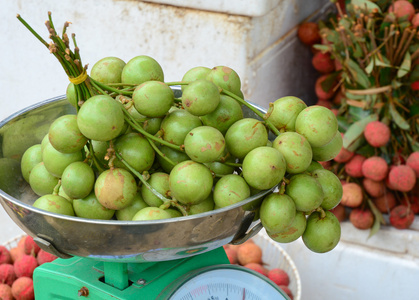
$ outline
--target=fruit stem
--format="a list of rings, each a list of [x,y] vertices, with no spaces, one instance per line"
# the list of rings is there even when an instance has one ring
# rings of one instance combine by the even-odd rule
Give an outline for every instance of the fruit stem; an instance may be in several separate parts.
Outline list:
[[[145,180],[144,176],[148,174],[148,172],[144,172],[145,174],[143,175],[141,174],[127,163],[117,151],[115,151],[115,155],[131,172],[139,178],[142,183],[143,184],[156,196],[165,203],[170,201],[172,200],[165,197],[156,190]]]
[[[60,179],[57,184],[54,188],[52,194],[54,195],[58,195],[59,191],[59,189],[61,186],[61,179]]]
[[[280,133],[278,129],[268,120],[266,119],[265,121],[264,113],[260,112],[259,110],[249,103],[235,94],[229,91],[223,89],[221,92],[222,93],[236,100],[247,107],[251,110],[263,120],[269,128],[276,136],[280,135]]]
[[[281,195],[283,195],[285,193],[286,185],[286,184],[285,180],[282,180],[278,194],[279,193]]]
[[[112,92],[119,94],[130,96],[132,96],[133,92],[129,91],[125,91],[123,88],[122,90],[114,88],[110,86],[99,82],[93,79],[89,76],[90,81],[96,86],[94,87],[99,87],[104,90]]]
[[[150,144],[158,155],[159,155],[169,163],[174,166],[177,165],[171,160],[162,152],[161,151],[155,144],[153,140],[147,138],[147,140],[148,140]]]
[[[122,107],[122,109],[125,115],[126,115],[125,120],[132,128],[136,130],[142,134],[146,137],[159,143],[166,146],[178,151],[182,151],[183,153],[182,147],[176,145],[163,140],[159,138],[152,135],[143,129],[134,119],[126,109],[123,105],[122,103],[118,102]]]
[[[320,219],[324,219],[326,216],[326,214],[322,207],[319,207],[314,210],[320,213]]]
[[[93,144],[92,143],[90,139],[88,142],[89,155],[92,159],[93,162],[95,166],[98,170],[99,172],[103,172],[104,170],[105,169],[101,167],[94,152]]]
[[[191,82],[187,81],[179,81],[175,82],[166,82],[165,84],[169,86],[183,85],[187,85]]]
[[[188,214],[185,208],[181,205],[175,200],[171,200],[167,202],[166,202],[159,207],[159,208],[164,209],[166,209],[172,206],[176,207],[181,212],[183,216],[188,216]]]

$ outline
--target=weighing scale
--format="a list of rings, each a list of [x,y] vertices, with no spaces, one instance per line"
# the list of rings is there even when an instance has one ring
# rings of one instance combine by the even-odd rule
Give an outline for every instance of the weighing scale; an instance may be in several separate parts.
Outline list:
[[[0,123],[0,202],[7,213],[18,226],[33,238],[42,249],[58,256],[56,261],[39,266],[34,274],[36,300],[69,299],[183,299],[227,300],[240,299],[289,299],[287,295],[265,276],[246,268],[229,264],[222,246],[229,243],[239,244],[252,237],[262,228],[261,223],[254,224],[255,208],[251,206],[274,189],[263,191],[239,203],[227,207],[196,215],[163,220],[141,221],[94,220],[56,214],[32,207],[32,203],[38,198],[21,176],[19,158],[29,146],[39,143],[48,131],[49,125],[57,118],[64,114],[75,113],[74,108],[61,96],[41,102],[18,112]],[[245,117],[258,117],[249,110],[244,112]]]

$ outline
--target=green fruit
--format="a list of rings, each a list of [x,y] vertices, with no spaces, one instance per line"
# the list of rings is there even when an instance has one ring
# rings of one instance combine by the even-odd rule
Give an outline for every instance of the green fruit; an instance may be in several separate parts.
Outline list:
[[[224,90],[229,91],[242,98],[244,97],[241,91],[241,81],[236,71],[235,71],[229,67],[225,66],[217,66],[212,68],[206,77],[207,80],[211,81],[219,87]]]
[[[165,173],[161,172],[156,172],[152,174],[148,180],[149,185],[158,193],[167,198],[170,189],[169,186],[169,175]],[[160,198],[144,184],[141,187],[141,193],[142,197],[148,206],[158,207],[164,203]]]
[[[111,97],[107,95],[96,95],[88,99],[81,107],[77,115],[77,123],[81,133],[89,139],[100,141],[108,141],[117,137],[122,132],[125,123],[124,119],[124,115],[122,110],[120,104]]]
[[[209,169],[203,165],[192,160],[188,160],[180,163],[175,166],[170,173],[169,182],[171,196],[183,204],[193,205],[203,201],[208,197],[211,192],[213,184],[213,180],[212,175]]]
[[[258,147],[267,145],[268,137],[268,133],[265,126],[261,121],[251,118],[245,118],[235,122],[227,131],[225,135],[225,139],[227,148],[232,155],[240,159],[245,157],[250,151]]]
[[[155,152],[147,139],[143,136],[141,134],[132,132],[121,136],[116,139],[114,146],[124,161],[126,162],[134,169],[138,172],[141,173],[150,169],[153,164],[155,157]],[[114,163],[116,167],[128,169],[119,159],[115,159]]]
[[[66,92],[66,97],[70,104],[74,107],[78,107],[78,100],[76,88],[74,84],[70,82],[67,87]]]
[[[33,204],[33,207],[44,210],[50,212],[64,215],[73,216],[75,215],[74,212],[72,204],[69,201],[62,197],[57,195],[50,194],[46,194],[37,199]]]
[[[132,220],[133,221],[143,221],[154,220],[169,219],[172,217],[169,213],[162,209],[155,207],[145,207],[137,212],[134,216]]]
[[[284,176],[286,171],[286,162],[284,156],[277,150],[271,147],[263,146],[265,147],[259,147],[249,152],[244,159],[242,165],[242,174],[247,183],[252,187],[256,189],[263,190],[269,189],[280,183]]]
[[[45,147],[42,153],[42,159],[46,169],[55,177],[61,178],[64,171],[67,166],[74,162],[81,161],[83,160],[83,156],[81,151],[76,152],[72,153],[64,153],[57,151],[49,142]]]
[[[29,176],[31,171],[34,166],[40,162],[42,162],[42,153],[41,144],[37,144],[28,148],[24,153],[21,160],[21,165],[20,163],[22,175],[26,182],[29,182]]]
[[[182,96],[182,104],[185,109],[190,113],[196,116],[202,116],[210,113],[214,111],[217,107],[220,101],[220,93],[216,85],[210,81],[203,79],[199,79],[192,82],[184,88]]]
[[[331,141],[335,136],[338,129],[338,125],[336,117],[333,112],[329,109],[325,107],[317,105],[313,105],[302,110],[297,117],[295,124],[295,131],[304,136],[308,140],[312,147],[320,147],[325,145]]]
[[[202,125],[200,118],[191,114],[185,110],[181,109],[176,109],[169,113],[163,120],[161,124],[161,129],[163,132],[163,139],[168,142],[179,146],[183,145],[186,135],[193,129],[197,127]]]
[[[127,170],[119,168],[103,171],[96,180],[94,188],[95,194],[101,204],[105,207],[109,209],[115,210],[122,209],[130,205],[134,198],[137,192],[137,185],[134,177]]]
[[[121,78],[121,82],[129,84],[139,85],[147,81],[159,81],[164,82],[164,74],[162,68],[158,62],[154,59],[148,56],[140,55],[129,60],[122,70]]]
[[[338,205],[342,198],[343,192],[342,185],[339,178],[332,172],[328,170],[324,169],[320,169],[313,171],[312,175],[320,184],[324,193],[324,197],[321,206],[324,210],[329,210],[333,208]]]
[[[157,158],[158,162],[162,168],[165,172],[170,173],[174,166],[181,162],[188,160],[190,160],[189,156],[185,153],[180,151],[178,151],[166,146],[160,146],[160,151],[169,159],[175,164],[173,165],[166,160],[165,159],[165,158],[160,155],[157,155]]]
[[[90,77],[97,81],[105,84],[114,83],[121,83],[121,77],[122,71],[125,66],[125,62],[119,58],[115,57],[105,57],[95,63],[92,68],[90,73]]]
[[[314,252],[319,253],[324,253],[330,251],[335,248],[338,243],[340,239],[341,233],[341,229],[340,224],[338,220],[334,214],[328,211],[325,211],[325,216],[321,217],[321,212],[314,212],[308,217],[307,222],[306,228],[302,236],[303,241],[307,248]]]
[[[43,162],[40,162],[32,168],[31,172],[29,176],[29,183],[31,188],[37,195],[42,196],[48,194],[52,194],[55,187],[58,183],[59,179],[51,174],[45,167]]]
[[[195,67],[187,71],[184,75],[182,79],[183,82],[191,82],[200,79],[205,79],[208,74],[211,70],[210,68],[201,66],[197,66],[199,67]],[[181,88],[182,92],[186,86],[187,85],[182,85]]]
[[[309,174],[311,174],[313,171],[321,169],[325,169],[324,168],[319,162],[313,160],[310,164],[309,166],[304,173]]]
[[[272,233],[268,231],[267,232],[268,236],[275,241],[281,243],[289,243],[294,241],[301,237],[304,232],[306,228],[306,222],[307,222],[306,218],[305,213],[298,211],[297,210],[294,220],[289,227],[284,230],[284,231],[277,233]]]
[[[136,213],[140,210],[148,206],[146,202],[143,199],[140,192],[138,192],[134,197],[130,205],[122,209],[115,211],[115,215],[118,220],[125,221],[131,221]]]
[[[87,197],[93,189],[95,180],[95,175],[93,170],[87,163],[81,162],[74,162],[68,165],[63,172],[61,180],[61,185],[64,191],[69,197],[74,199]]]
[[[49,134],[47,133],[43,138],[41,142],[41,151],[43,152],[46,146],[46,145],[50,143],[49,140]]]
[[[182,217],[183,215],[180,211],[175,208],[168,208],[164,210],[171,216],[169,217],[173,218]]]
[[[332,140],[328,143],[322,146],[318,147],[312,147],[313,155],[313,159],[319,161],[327,161],[331,160],[337,156],[341,150],[343,145],[343,141],[341,133],[338,130]]]
[[[232,124],[239,120],[243,119],[243,112],[241,107],[239,103],[234,99],[230,97],[225,95],[221,95],[220,102],[217,107],[214,111],[208,114],[201,116],[201,119],[204,125],[213,127],[218,129],[221,133],[225,134]]]
[[[225,207],[239,202],[246,199],[250,196],[250,189],[248,185],[244,179],[240,176],[235,174],[226,175],[219,179],[214,188],[213,196],[215,205],[219,208]]]
[[[99,141],[91,140],[91,145],[93,148],[93,152],[96,159],[103,167],[108,165],[108,160],[104,159],[107,155],[107,151],[109,147],[109,142],[105,141]],[[89,154],[90,153],[90,149],[88,149]]]
[[[272,147],[274,148],[283,154],[286,161],[286,171],[291,174],[295,174],[304,172],[310,165],[313,155],[311,147],[309,143],[305,137],[295,132],[285,132],[277,136],[274,141]]]
[[[303,109],[308,108],[304,101],[299,98],[292,96],[287,96],[278,99],[270,105],[267,114],[269,116],[267,120],[268,120],[279,130],[291,131],[295,131],[295,122],[298,115]]]
[[[163,118],[149,118],[143,122],[143,129],[147,132],[153,135],[155,135],[160,129]]]
[[[214,161],[222,155],[225,149],[225,142],[224,137],[220,131],[213,127],[207,126],[200,126],[191,130],[186,136],[184,141],[185,149],[186,154],[193,160],[197,162],[204,163],[208,163]]]
[[[213,193],[209,193],[211,194],[203,201],[199,203],[194,205],[190,205],[187,209],[188,215],[194,215],[206,212],[211,211],[214,209],[214,205],[215,205],[213,197]]]
[[[94,193],[95,192],[91,192],[88,196],[84,197],[81,199],[73,199],[73,208],[76,216],[89,219],[110,220],[114,215],[116,210],[109,209],[101,205]]]
[[[87,138],[83,136],[78,127],[77,122],[77,115],[65,115],[58,118],[50,125],[49,132],[49,141],[54,148],[58,151],[64,153],[74,153],[79,151],[84,148],[87,142]]]
[[[272,193],[263,199],[260,209],[260,219],[262,224],[265,229],[271,233],[276,233],[281,232],[287,229],[292,223],[296,215],[296,209],[294,201],[288,195],[276,193]]]
[[[324,195],[322,187],[316,179],[309,175],[304,173],[302,174],[298,174],[291,177],[289,184],[287,184],[285,193],[293,199],[296,205],[296,208],[298,211],[309,212],[319,207],[323,201]]]
[[[147,81],[136,87],[133,93],[132,98],[134,102],[135,108],[139,113],[145,116],[150,117],[163,117],[170,109],[174,103],[174,95],[173,91],[169,86],[162,82],[156,81]]]

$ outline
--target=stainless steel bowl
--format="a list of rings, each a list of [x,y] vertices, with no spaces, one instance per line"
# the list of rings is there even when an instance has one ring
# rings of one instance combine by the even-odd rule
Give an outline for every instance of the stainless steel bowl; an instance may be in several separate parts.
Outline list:
[[[172,219],[152,221],[137,221],[97,220],[61,215],[35,208],[31,205],[38,198],[23,178],[20,169],[20,159],[25,150],[35,144],[39,144],[48,131],[49,125],[58,117],[65,114],[76,114],[75,110],[63,96],[38,103],[14,114],[0,123],[0,199],[2,206],[16,224],[37,241],[41,248],[62,258],[74,256],[88,257],[104,261],[133,262],[172,260],[194,255],[215,249],[229,243],[240,243],[257,233],[262,227],[260,223],[254,222],[255,211],[246,211],[243,206],[264,196],[272,190],[264,191],[232,206],[197,215]],[[244,109],[245,116],[257,117],[250,109]]]

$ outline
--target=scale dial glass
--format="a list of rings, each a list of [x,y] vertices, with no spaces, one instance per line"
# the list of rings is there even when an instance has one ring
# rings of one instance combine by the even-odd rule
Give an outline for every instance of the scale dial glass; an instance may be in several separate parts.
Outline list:
[[[164,290],[158,299],[183,300],[245,300],[282,299],[289,300],[290,298],[275,284],[264,276],[250,269],[235,265],[215,265],[193,271],[188,273],[174,282]]]

